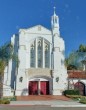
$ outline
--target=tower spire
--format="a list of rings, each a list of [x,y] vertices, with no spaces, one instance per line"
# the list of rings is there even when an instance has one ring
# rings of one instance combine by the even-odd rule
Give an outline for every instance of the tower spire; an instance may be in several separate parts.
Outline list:
[[[54,8],[54,17],[56,14],[56,7],[52,7]]]

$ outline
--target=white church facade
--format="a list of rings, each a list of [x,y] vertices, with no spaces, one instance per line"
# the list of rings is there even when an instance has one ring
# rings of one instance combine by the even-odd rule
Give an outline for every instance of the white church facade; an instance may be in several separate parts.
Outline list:
[[[68,84],[67,83],[67,71],[64,65],[65,55],[64,56],[65,48],[65,44],[63,38],[62,39],[60,35],[59,24],[59,19],[55,12],[54,10],[54,14],[51,19],[51,30],[50,30],[46,28],[41,25],[34,26],[30,28],[25,29],[21,29],[19,30],[19,34],[16,34],[11,37],[11,42],[14,48],[14,54],[18,55],[19,62],[17,66],[16,61],[10,60],[8,65],[5,70],[4,76],[3,95],[4,96],[12,96],[13,94],[17,96],[21,96],[36,95],[62,95],[63,91],[66,89],[67,89]]]

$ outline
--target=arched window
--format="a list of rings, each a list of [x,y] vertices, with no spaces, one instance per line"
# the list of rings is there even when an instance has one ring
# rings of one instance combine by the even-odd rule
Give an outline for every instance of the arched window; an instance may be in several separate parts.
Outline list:
[[[50,58],[49,51],[49,44],[45,42],[45,68],[49,68],[49,58],[50,60],[49,56]]]
[[[38,41],[38,67],[42,67],[42,53],[43,55],[42,50],[43,50],[42,47],[42,40],[40,38]]]
[[[35,41],[32,45],[31,43],[30,52],[30,67],[35,67]]]
[[[46,40],[42,38],[37,38],[32,44],[31,42],[30,49],[30,67],[36,68],[34,67],[39,68],[49,68],[50,66],[50,43]]]

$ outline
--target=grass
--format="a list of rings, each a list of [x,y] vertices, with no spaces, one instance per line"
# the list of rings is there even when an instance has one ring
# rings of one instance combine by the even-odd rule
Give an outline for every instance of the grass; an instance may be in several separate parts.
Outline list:
[[[76,101],[80,101],[78,102],[81,103],[86,104],[86,96],[76,95],[65,95],[68,97]]]
[[[81,98],[80,103],[86,104],[86,99],[82,99]]]

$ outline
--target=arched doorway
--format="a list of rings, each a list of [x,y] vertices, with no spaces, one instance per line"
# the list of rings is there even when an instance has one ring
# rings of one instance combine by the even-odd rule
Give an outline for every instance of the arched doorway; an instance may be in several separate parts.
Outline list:
[[[28,94],[31,95],[47,95],[51,94],[52,88],[52,82],[51,78],[43,76],[41,77],[37,77],[31,78],[29,79],[28,88]]]
[[[49,81],[29,81],[29,95],[49,95]]]
[[[79,90],[80,94],[81,95],[85,95],[85,85],[83,84],[84,83],[78,82],[74,84],[74,89]]]

